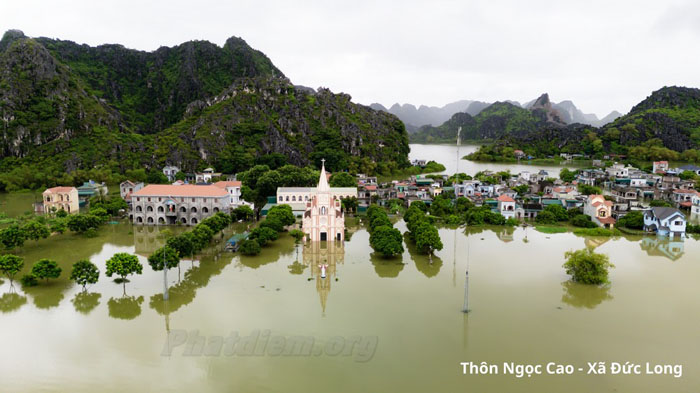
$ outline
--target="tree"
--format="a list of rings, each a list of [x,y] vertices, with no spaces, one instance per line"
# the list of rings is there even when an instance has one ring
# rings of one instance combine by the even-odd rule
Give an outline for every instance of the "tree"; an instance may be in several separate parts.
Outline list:
[[[400,230],[387,226],[379,226],[372,231],[369,241],[372,248],[385,257],[392,257],[400,254],[404,252],[402,241],[402,236]]]
[[[267,217],[264,221],[260,223],[259,227],[263,227],[272,229],[276,232],[282,232],[284,229],[284,225],[280,220],[279,218],[275,217]]]
[[[602,190],[598,187],[588,185],[584,184],[579,184],[577,188],[580,193],[584,195],[594,195],[592,194],[598,195],[602,193]]]
[[[256,240],[259,245],[264,247],[267,243],[278,239],[278,232],[271,228],[267,227],[259,227],[252,230],[249,235],[249,239]]]
[[[555,224],[557,223],[557,219],[554,213],[553,213],[549,211],[545,210],[537,214],[537,215],[535,219],[536,222],[540,224]]]
[[[513,190],[517,192],[519,194],[518,195],[522,196],[530,192],[530,187],[526,184],[523,184],[513,187]]]
[[[6,276],[10,279],[10,283],[12,284],[14,277],[18,272],[22,270],[24,263],[23,258],[10,254],[6,254],[4,255],[0,255],[0,272]]]
[[[372,232],[377,228],[381,226],[387,226],[391,228],[392,224],[387,215],[386,212],[382,211],[381,214],[374,215],[374,217],[370,218],[369,229],[370,232]]]
[[[57,278],[61,275],[62,270],[58,265],[56,261],[51,260],[47,259],[41,259],[33,265],[31,271],[31,275],[39,279],[45,279],[47,283],[50,278]]]
[[[573,226],[585,228],[594,228],[598,225],[591,221],[591,219],[588,215],[580,214],[578,214],[571,219],[571,223]]]
[[[357,182],[355,177],[346,172],[340,172],[332,174],[329,183],[330,187],[357,187]]]
[[[650,202],[650,206],[653,207],[672,207],[672,206],[669,202],[662,200],[653,200]]]
[[[124,253],[115,253],[106,263],[106,275],[111,278],[113,274],[120,276],[125,290],[125,282],[127,281],[126,276],[133,274],[141,274],[143,266],[135,255]]]
[[[417,248],[422,252],[427,254],[432,255],[435,250],[441,250],[443,247],[438,231],[433,225],[427,222],[423,222],[415,229],[415,240]]]
[[[35,220],[32,220],[25,223],[21,228],[21,230],[24,234],[25,238],[30,239],[37,241],[41,239],[49,237],[50,232],[46,225]]]
[[[21,247],[23,245],[26,238],[24,233],[18,225],[14,224],[0,230],[0,241],[6,249],[11,250],[17,247]]]
[[[644,214],[640,211],[631,211],[617,221],[617,225],[627,228],[634,229],[643,229],[644,225]]]
[[[581,250],[565,252],[566,261],[563,266],[566,270],[566,273],[572,276],[572,281],[584,284],[591,284],[596,285],[608,283],[608,270],[615,267],[610,263],[607,255],[595,253],[592,248],[587,248]]]
[[[560,172],[559,177],[562,181],[570,183],[571,182],[575,180],[576,176],[576,172],[572,171],[567,168],[563,168]]]
[[[166,242],[167,246],[177,251],[178,255],[182,257],[193,254],[195,250],[194,238],[191,232],[187,232],[180,235],[169,238]]]
[[[283,226],[287,226],[292,225],[296,223],[296,219],[294,215],[290,205],[284,204],[279,204],[271,207],[267,214],[266,219],[277,219],[281,222]]]
[[[99,271],[96,265],[88,260],[80,260],[73,264],[72,271],[70,277],[70,279],[76,282],[77,284],[82,286],[84,291],[86,290],[86,284],[94,284],[98,282],[99,276]]]
[[[252,239],[247,239],[242,242],[239,248],[239,250],[242,254],[250,256],[259,254],[261,251],[261,247],[256,240]]]
[[[241,220],[246,221],[250,221],[255,215],[254,211],[250,207],[246,205],[242,205],[233,210],[231,214],[233,221],[239,221]]]
[[[430,214],[437,217],[442,217],[453,213],[454,209],[450,198],[443,195],[437,195],[434,199],[430,207]]]
[[[91,214],[78,214],[76,215],[71,215],[68,219],[67,225],[70,230],[74,232],[80,233],[84,233],[91,229],[97,229],[103,221],[98,217]]]
[[[298,244],[305,235],[306,234],[302,231],[297,229],[294,229],[289,231],[289,234],[295,239],[295,243]]]
[[[341,205],[343,209],[347,212],[354,212],[356,211],[358,206],[358,202],[357,197],[353,196],[351,197],[347,197],[341,198]]]
[[[172,268],[177,267],[180,261],[180,257],[177,251],[173,248],[169,247],[167,245],[158,249],[152,254],[148,258],[148,262],[151,267],[154,271],[160,271],[164,269],[168,269]]]
[[[197,225],[191,232],[193,237],[192,237],[194,248],[194,252],[202,251],[209,243],[213,237],[214,233],[212,229],[205,225]]]
[[[549,205],[544,208],[543,212],[549,212],[553,214],[557,222],[558,221],[565,221],[569,219],[569,217],[567,211],[563,206],[559,205]]]

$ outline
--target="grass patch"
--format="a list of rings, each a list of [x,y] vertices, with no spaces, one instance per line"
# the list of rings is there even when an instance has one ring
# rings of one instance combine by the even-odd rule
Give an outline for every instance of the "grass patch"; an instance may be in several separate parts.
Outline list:
[[[535,227],[536,231],[547,234],[563,233],[568,232],[568,228],[559,226],[549,226],[539,225]]]
[[[612,229],[612,230],[599,227],[595,228],[579,228],[574,230],[573,233],[577,235],[592,236],[603,236],[607,237],[614,236],[620,236],[621,232],[617,229]]]

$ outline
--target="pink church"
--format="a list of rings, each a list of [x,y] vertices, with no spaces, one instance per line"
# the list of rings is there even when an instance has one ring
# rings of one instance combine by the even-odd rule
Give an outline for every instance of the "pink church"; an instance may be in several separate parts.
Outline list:
[[[344,213],[342,207],[340,198],[332,194],[330,187],[328,183],[325,168],[325,159],[323,162],[318,185],[315,191],[311,193],[309,200],[306,204],[302,222],[302,229],[306,235],[305,239],[312,241],[344,241],[345,230],[344,221]]]

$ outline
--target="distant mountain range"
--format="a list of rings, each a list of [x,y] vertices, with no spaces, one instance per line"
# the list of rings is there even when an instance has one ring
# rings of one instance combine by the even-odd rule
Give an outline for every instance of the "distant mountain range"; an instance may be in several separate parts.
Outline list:
[[[394,104],[388,109],[377,102],[370,105],[373,109],[384,111],[395,115],[404,122],[409,133],[415,132],[423,125],[439,126],[448,120],[456,113],[460,112],[475,116],[493,103],[471,100],[460,100],[441,107],[422,105],[418,107],[411,104]],[[615,110],[600,120],[595,114],[585,114],[569,99],[558,103],[551,103],[553,109],[558,110],[560,119],[566,124],[578,123],[600,127],[623,115]],[[522,104],[517,101],[509,100],[503,101],[527,110],[536,103],[537,99]]]

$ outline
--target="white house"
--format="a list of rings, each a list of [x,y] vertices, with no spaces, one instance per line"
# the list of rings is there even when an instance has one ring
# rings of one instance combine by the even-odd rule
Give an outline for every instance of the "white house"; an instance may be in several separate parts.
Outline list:
[[[653,162],[652,171],[654,173],[664,173],[668,171],[669,169],[669,165],[668,161],[655,161]]]
[[[515,217],[515,212],[516,204],[514,199],[507,195],[503,194],[497,198],[498,204],[497,206],[500,214],[507,219]]]
[[[696,192],[696,194],[692,197],[691,212],[692,215],[696,215],[700,216],[700,192]]]
[[[170,182],[172,182],[175,180],[175,176],[179,171],[180,173],[180,168],[176,166],[165,166],[162,170],[163,174],[167,177]]]
[[[591,218],[593,222],[602,227],[611,228],[615,225],[615,220],[612,216],[612,210],[613,202],[606,200],[603,195],[589,195],[585,202],[583,212]]]
[[[129,201],[132,193],[138,191],[144,187],[144,183],[140,182],[136,183],[129,180],[120,183],[120,197],[126,201]]]
[[[644,212],[644,230],[648,232],[655,232],[660,235],[673,237],[677,235],[682,237],[685,235],[686,225],[686,216],[677,209],[666,207],[653,207]]]
[[[213,183],[213,186],[226,190],[231,209],[234,209],[242,205],[250,205],[241,198],[241,189],[242,183],[239,181],[220,181]]]

